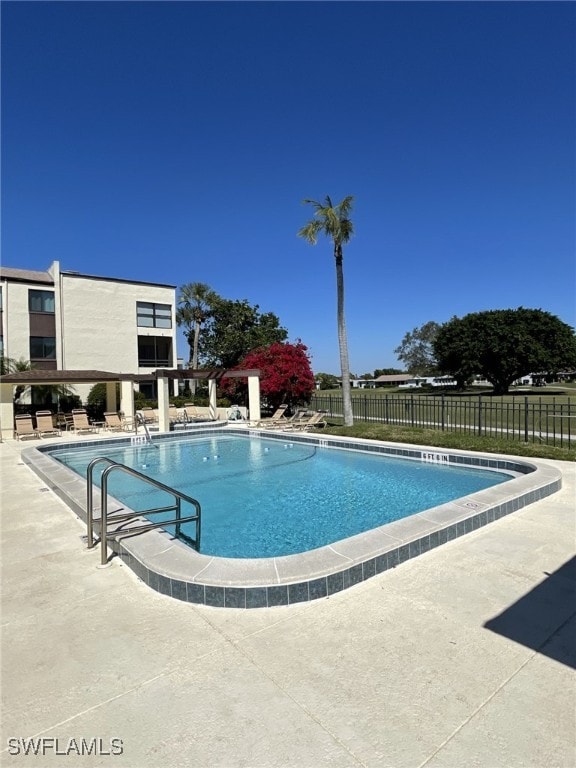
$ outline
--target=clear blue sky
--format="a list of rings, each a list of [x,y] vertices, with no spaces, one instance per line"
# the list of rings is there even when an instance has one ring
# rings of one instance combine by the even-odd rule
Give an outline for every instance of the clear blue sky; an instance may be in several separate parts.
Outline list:
[[[398,364],[393,351],[406,332],[430,320],[440,322],[475,311],[522,306],[546,310],[575,325],[575,3],[563,2],[78,2],[2,2],[2,263],[12,267],[44,269],[56,258],[66,270],[174,284],[203,281],[227,299],[244,299],[278,315],[291,340],[299,338],[310,347],[314,372],[339,372],[334,261],[328,240],[311,247],[295,235],[312,213],[300,201],[354,195],[355,236],[343,254],[351,371],[357,375]]]

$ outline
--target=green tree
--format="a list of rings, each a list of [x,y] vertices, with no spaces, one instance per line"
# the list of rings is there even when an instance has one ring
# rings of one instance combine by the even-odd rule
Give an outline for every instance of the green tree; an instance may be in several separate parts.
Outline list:
[[[339,386],[339,381],[336,375],[325,373],[319,373],[315,375],[315,380],[318,385],[320,390],[324,390],[337,389]]]
[[[189,358],[189,367],[195,370],[198,366],[199,343],[202,326],[210,316],[212,304],[218,299],[217,294],[206,284],[198,282],[184,284],[180,289],[178,299],[178,305],[176,315],[177,324],[184,327],[184,334],[188,342],[190,351]],[[195,394],[197,381],[192,378],[191,383],[191,393]]]
[[[375,369],[372,375],[367,374],[362,378],[377,378],[383,375],[399,375],[405,372],[401,370],[396,368],[386,368],[384,369]]]
[[[344,426],[353,426],[353,413],[352,408],[348,346],[344,307],[343,245],[349,241],[353,233],[353,223],[349,217],[352,209],[353,196],[346,196],[338,205],[333,205],[331,198],[327,196],[324,204],[310,199],[303,200],[305,204],[310,204],[314,211],[314,218],[298,231],[298,235],[314,245],[321,234],[332,240],[336,269],[337,295],[337,322],[342,386]]]
[[[440,371],[454,376],[460,383],[478,373],[492,383],[494,394],[505,395],[514,381],[531,373],[553,374],[564,368],[574,368],[576,364],[576,340],[573,329],[554,315],[539,309],[528,309],[521,307],[514,310],[493,310],[469,314],[462,318],[453,318],[440,328],[434,342],[434,348]]]
[[[107,385],[103,381],[94,385],[90,390],[86,400],[86,404],[88,413],[91,418],[101,420],[104,418],[104,414],[107,410]],[[116,402],[120,402],[120,385],[116,383]]]
[[[251,306],[246,300],[227,300],[217,296],[212,299],[210,315],[199,343],[199,356],[206,365],[233,369],[251,350],[286,340],[288,334],[286,329],[280,326],[279,318],[271,312],[260,314],[258,305]]]
[[[434,348],[434,341],[441,326],[433,321],[429,321],[419,328],[415,328],[404,336],[401,343],[394,351],[396,355],[405,365],[410,374],[417,376],[427,376],[434,375],[438,369]]]

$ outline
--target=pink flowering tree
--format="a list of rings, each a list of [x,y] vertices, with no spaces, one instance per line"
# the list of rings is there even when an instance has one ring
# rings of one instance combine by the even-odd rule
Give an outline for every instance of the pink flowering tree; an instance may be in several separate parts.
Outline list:
[[[277,342],[250,351],[240,362],[236,369],[260,369],[260,393],[272,409],[283,403],[293,406],[308,403],[315,388],[315,382],[307,347],[298,339],[294,344]],[[242,379],[224,379],[221,388],[222,394],[240,404],[247,403],[247,382]]]

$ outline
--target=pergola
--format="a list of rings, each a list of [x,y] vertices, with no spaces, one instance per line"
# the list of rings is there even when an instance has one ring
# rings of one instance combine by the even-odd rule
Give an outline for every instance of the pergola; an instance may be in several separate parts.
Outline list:
[[[152,373],[144,375],[111,372],[95,370],[51,370],[34,369],[3,375],[0,380],[0,424],[3,438],[12,437],[14,426],[14,416],[13,393],[15,386],[93,384],[106,383],[106,409],[110,411],[119,410],[116,394],[116,385],[120,383],[120,409],[127,415],[134,415],[134,382],[156,380],[158,392],[159,431],[168,431],[170,426],[169,415],[169,381],[176,379],[191,379],[208,380],[210,416],[215,419],[217,412],[216,388],[219,381],[225,378],[248,378],[249,417],[256,421],[260,419],[260,371],[256,369],[237,370],[215,369],[206,370],[192,369],[159,369]]]

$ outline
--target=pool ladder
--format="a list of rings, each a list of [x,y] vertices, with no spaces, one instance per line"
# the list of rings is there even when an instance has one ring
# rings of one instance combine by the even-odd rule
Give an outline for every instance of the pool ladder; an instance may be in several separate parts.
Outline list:
[[[152,441],[151,435],[150,435],[146,421],[142,414],[136,413],[136,418],[135,425],[136,423],[136,428],[135,432],[137,433],[137,429],[139,425],[143,427],[146,438],[146,442],[151,445],[154,445],[154,447],[158,447]]]
[[[201,524],[201,506],[197,500],[141,473],[125,465],[103,456],[94,458],[89,464],[86,472],[87,490],[86,512],[87,516],[87,548],[92,549],[95,544],[94,540],[93,475],[95,466],[100,463],[108,463],[107,467],[103,470],[101,478],[101,505],[100,524],[101,566],[106,566],[108,562],[107,544],[110,539],[133,535],[146,531],[171,525],[175,525],[176,536],[185,540],[199,552],[200,546]],[[134,512],[108,513],[108,477],[113,472],[123,472],[173,496],[176,502],[172,505]],[[176,511],[176,518],[156,523],[139,524],[123,530],[108,531],[109,523],[118,524],[146,515]],[[195,539],[181,532],[181,525],[188,522],[196,522]],[[195,515],[182,517],[181,510],[182,500],[195,507]]]

